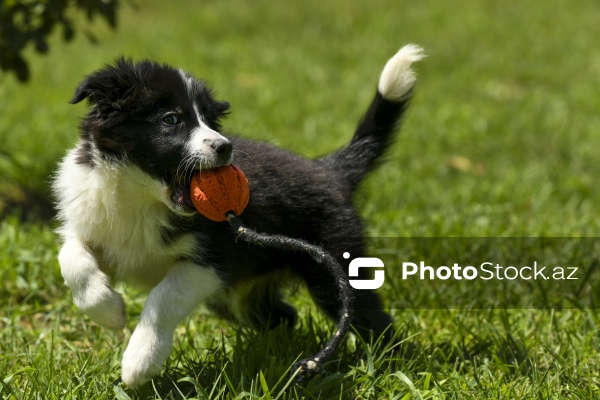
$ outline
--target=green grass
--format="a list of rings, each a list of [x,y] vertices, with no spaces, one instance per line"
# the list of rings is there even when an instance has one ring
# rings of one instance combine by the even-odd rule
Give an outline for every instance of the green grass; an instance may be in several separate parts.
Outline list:
[[[224,323],[200,308],[177,332],[175,349],[163,374],[138,391],[112,385],[120,374],[120,355],[143,306],[144,296],[125,288],[129,320],[127,330],[113,333],[92,323],[75,308],[61,278],[56,258],[59,244],[51,223],[35,217],[48,207],[47,183],[59,157],[77,138],[76,126],[86,107],[67,104],[82,76],[121,54],[155,59],[182,67],[209,81],[233,107],[225,129],[272,142],[312,157],[344,145],[370,99],[383,63],[404,43],[422,44],[429,57],[417,65],[418,88],[398,141],[390,151],[388,163],[368,180],[356,199],[371,237],[599,237],[600,115],[600,57],[597,1],[399,1],[368,1],[242,2],[226,1],[124,3],[117,32],[99,23],[90,27],[101,41],[93,46],[81,34],[72,44],[62,44],[58,31],[47,56],[30,55],[33,80],[23,87],[12,76],[0,75],[0,208],[4,219],[0,223],[0,396],[11,399],[139,398],[476,399],[590,399],[600,397],[600,316],[596,308],[521,310],[442,309],[431,300],[427,287],[401,282],[394,260],[411,249],[386,247],[386,239],[374,239],[371,251],[386,257],[387,283],[380,291],[391,309],[402,344],[396,352],[351,338],[322,375],[302,387],[288,383],[288,369],[301,354],[317,350],[334,328],[315,308],[302,290],[289,295],[300,310],[300,321],[293,334],[277,330],[264,335]],[[584,259],[597,273],[598,251],[594,248],[582,258],[576,251],[560,261],[576,263]],[[586,283],[586,294],[597,303],[597,274]],[[524,249],[516,255],[534,259],[537,255]],[[456,253],[471,254],[468,240]],[[430,252],[443,255],[446,248],[433,247]]]

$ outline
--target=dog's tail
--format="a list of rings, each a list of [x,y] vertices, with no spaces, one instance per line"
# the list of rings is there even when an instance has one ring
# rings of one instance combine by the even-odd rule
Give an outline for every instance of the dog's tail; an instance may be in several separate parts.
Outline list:
[[[412,63],[420,60],[425,56],[422,49],[418,46],[410,44],[403,47],[387,62],[380,76],[377,93],[364,117],[359,124],[349,145],[321,159],[321,161],[329,165],[340,173],[353,191],[367,174],[379,165],[382,155],[394,139],[394,134],[403,114],[407,107],[412,96],[412,91],[415,80],[415,75],[411,68]]]

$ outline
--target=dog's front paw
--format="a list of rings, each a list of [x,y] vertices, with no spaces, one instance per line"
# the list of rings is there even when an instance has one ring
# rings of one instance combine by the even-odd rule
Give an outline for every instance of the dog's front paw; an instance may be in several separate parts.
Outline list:
[[[72,292],[75,304],[94,321],[101,325],[111,329],[122,329],[125,324],[125,308],[123,298],[110,287],[110,278],[100,270],[97,260],[85,244],[80,239],[72,238],[65,242],[59,254],[59,262],[65,282]]]
[[[159,373],[162,369],[164,363],[170,354],[172,346],[172,334],[168,332],[157,332],[150,328],[145,328],[138,326],[135,330],[123,355],[122,364],[122,380],[128,387],[136,387],[143,384]]]
[[[117,330],[122,329],[125,325],[126,320],[125,309],[125,305],[122,296],[105,284],[99,283],[98,285],[90,286],[83,292],[78,293],[74,298],[77,306],[95,322],[107,328]]]

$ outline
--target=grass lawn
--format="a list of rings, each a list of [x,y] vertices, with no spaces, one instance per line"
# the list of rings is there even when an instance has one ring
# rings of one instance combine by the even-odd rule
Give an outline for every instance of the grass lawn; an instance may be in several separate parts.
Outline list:
[[[599,251],[594,239],[600,234],[600,95],[599,3],[595,0],[479,1],[458,0],[306,1],[301,2],[237,1],[152,1],[122,3],[118,30],[112,31],[100,21],[89,26],[100,42],[93,46],[82,34],[71,44],[63,44],[57,31],[47,56],[29,53],[33,80],[23,86],[11,75],[0,75],[0,311],[0,396],[10,399],[200,398],[339,399],[600,399]],[[373,94],[379,73],[388,57],[406,42],[423,45],[429,57],[415,66],[418,76],[417,93],[386,165],[370,177],[356,199],[372,239],[371,253],[385,260],[386,284],[380,290],[393,316],[401,344],[395,352],[376,343],[359,343],[352,337],[320,376],[300,387],[288,381],[289,368],[296,359],[319,348],[334,329],[301,289],[289,295],[300,311],[300,320],[292,334],[282,329],[264,334],[229,325],[201,308],[176,333],[174,351],[163,374],[136,391],[112,384],[120,376],[120,356],[143,307],[144,295],[123,287],[128,307],[128,329],[111,332],[90,322],[73,304],[69,291],[64,286],[57,263],[58,241],[48,220],[48,181],[61,155],[77,139],[77,124],[86,106],[67,104],[83,75],[122,54],[150,58],[179,66],[209,81],[233,107],[224,130],[263,139],[312,157],[346,144]],[[513,309],[487,309],[463,300],[493,298],[496,292],[465,285],[451,293],[400,278],[400,261],[409,254],[466,257],[477,253],[479,240],[450,240],[457,237],[483,239],[489,249],[524,264],[539,257],[537,247],[514,246],[529,237],[560,237],[552,261],[582,268],[577,294],[548,292],[537,309],[516,297]],[[405,241],[398,238],[439,238]]]

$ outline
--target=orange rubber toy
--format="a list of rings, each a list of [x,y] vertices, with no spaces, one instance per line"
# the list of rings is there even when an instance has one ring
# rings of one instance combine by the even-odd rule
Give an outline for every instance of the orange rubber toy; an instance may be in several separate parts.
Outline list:
[[[199,212],[211,220],[219,222],[228,220],[227,213],[232,212],[239,216],[243,211],[247,205],[249,200],[249,185],[248,180],[242,170],[233,164],[210,170],[205,170],[195,174],[192,178],[190,193],[192,201]]]

